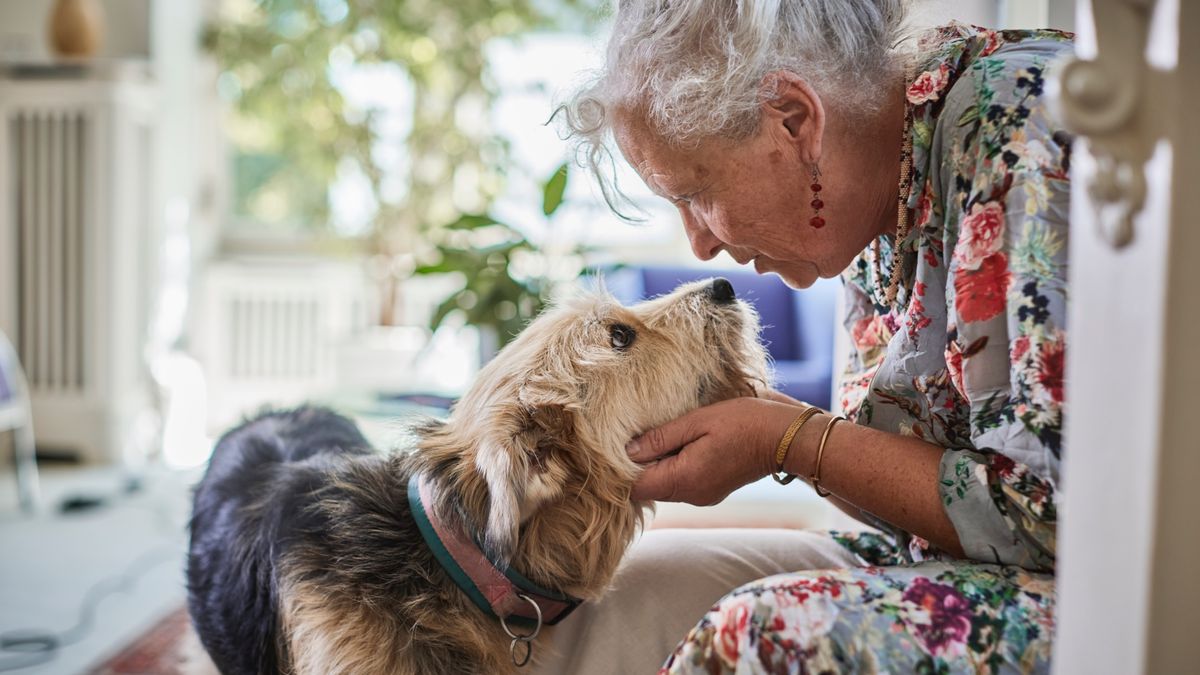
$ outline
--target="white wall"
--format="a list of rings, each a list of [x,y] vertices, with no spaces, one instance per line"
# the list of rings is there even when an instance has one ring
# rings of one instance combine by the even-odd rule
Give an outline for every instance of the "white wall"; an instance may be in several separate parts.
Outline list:
[[[1073,30],[1076,0],[914,0],[912,7],[912,19],[916,27],[939,25],[952,20],[993,28],[1053,28]]]
[[[1076,0],[1048,0],[1047,27],[1058,28],[1073,31],[1076,29]]]
[[[49,18],[55,0],[0,0],[0,61],[46,59],[50,53],[47,35]],[[150,55],[150,0],[99,0],[106,17],[104,39],[100,54],[105,57],[146,58]]]
[[[961,22],[989,27],[996,27],[999,16],[998,0],[916,0],[912,3],[911,18],[914,27],[925,27],[944,24],[953,19]]]

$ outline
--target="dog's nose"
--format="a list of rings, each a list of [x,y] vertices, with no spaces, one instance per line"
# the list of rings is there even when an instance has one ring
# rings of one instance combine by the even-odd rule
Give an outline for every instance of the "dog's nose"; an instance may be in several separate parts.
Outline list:
[[[711,283],[708,289],[708,296],[715,302],[719,304],[730,304],[734,302],[736,296],[732,285],[726,278],[716,278]]]

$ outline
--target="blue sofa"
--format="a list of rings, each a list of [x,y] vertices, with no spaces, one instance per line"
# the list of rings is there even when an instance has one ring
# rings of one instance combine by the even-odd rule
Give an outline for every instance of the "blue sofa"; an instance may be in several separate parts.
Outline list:
[[[630,303],[668,293],[681,283],[718,276],[729,279],[738,297],[753,304],[759,313],[763,325],[762,336],[774,363],[775,387],[782,392],[826,409],[830,407],[833,373],[833,351],[836,296],[842,291],[839,279],[820,280],[809,289],[795,292],[774,275],[762,276],[747,270],[682,267],[628,266],[605,272],[603,278],[608,290],[622,303]]]

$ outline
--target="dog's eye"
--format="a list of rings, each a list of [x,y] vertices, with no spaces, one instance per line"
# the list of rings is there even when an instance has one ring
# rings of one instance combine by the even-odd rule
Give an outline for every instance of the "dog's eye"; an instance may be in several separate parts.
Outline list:
[[[626,350],[633,344],[636,338],[636,333],[634,329],[624,324],[613,324],[609,330],[611,343],[614,349],[621,350]]]

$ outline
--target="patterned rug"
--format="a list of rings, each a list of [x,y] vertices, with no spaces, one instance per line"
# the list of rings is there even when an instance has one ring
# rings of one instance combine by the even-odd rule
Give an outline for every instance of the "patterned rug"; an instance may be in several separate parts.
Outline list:
[[[218,672],[205,655],[192,627],[186,608],[182,607],[165,616],[104,664],[91,671],[89,675],[206,675]]]

